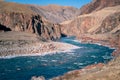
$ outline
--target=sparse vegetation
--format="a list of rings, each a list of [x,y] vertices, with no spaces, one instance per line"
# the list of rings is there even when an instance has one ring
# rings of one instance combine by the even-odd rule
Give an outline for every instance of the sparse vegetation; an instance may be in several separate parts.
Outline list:
[[[27,7],[29,6],[22,4],[14,3],[8,2],[0,1],[0,13],[5,12],[14,12],[28,14],[36,14],[29,8]]]

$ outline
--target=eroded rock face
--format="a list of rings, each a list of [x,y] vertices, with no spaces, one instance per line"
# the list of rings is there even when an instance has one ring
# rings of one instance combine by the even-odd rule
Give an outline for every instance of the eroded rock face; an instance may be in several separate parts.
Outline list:
[[[113,30],[118,27],[119,27],[120,21],[120,11],[117,12],[113,14],[111,14],[108,16],[103,20],[101,25],[99,29],[95,31],[98,35],[98,33],[103,33],[112,32],[112,30]],[[112,33],[117,33],[115,32],[119,31],[119,29],[114,32]]]
[[[47,40],[52,40],[60,38],[61,35],[59,26],[54,24],[50,23],[39,15],[35,14],[28,14],[13,12],[3,12],[5,13],[0,13],[0,25],[5,26],[5,27],[10,29],[12,31],[23,31],[27,32],[34,33],[40,36],[40,39]],[[3,30],[5,31],[4,28]]]
[[[61,34],[60,29],[58,24],[55,24],[51,23],[44,18],[44,16],[43,16],[39,14],[38,14],[29,7],[29,5],[19,4],[10,2],[0,1],[0,32],[3,31],[16,31],[20,32],[22,31],[35,34],[39,36],[40,39],[45,40],[53,40],[57,39],[61,37]]]
[[[110,7],[120,5],[120,0],[93,0],[92,2],[86,5],[81,8],[80,7],[79,15],[86,14],[96,11],[97,11],[106,7]]]
[[[61,29],[63,34],[69,35],[73,35],[80,36],[83,34],[97,34],[112,33],[119,32],[120,27],[119,29],[120,19],[119,21],[120,17],[120,6],[114,6],[116,7],[111,7],[103,9],[93,13],[79,16],[75,19],[67,22],[63,22],[61,25]]]

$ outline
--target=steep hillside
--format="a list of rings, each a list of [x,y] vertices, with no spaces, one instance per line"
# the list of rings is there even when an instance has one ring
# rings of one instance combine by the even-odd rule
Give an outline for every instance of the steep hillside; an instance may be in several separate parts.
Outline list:
[[[109,7],[98,11],[93,13],[89,14],[82,15],[77,17],[76,19],[68,21],[61,23],[62,27],[61,26],[62,32],[63,34],[70,35],[75,35],[79,37],[83,35],[84,34],[100,34],[115,33],[119,31],[120,17],[120,6],[117,6],[113,7]]]
[[[6,2],[0,1],[0,30],[3,31],[21,31],[33,33],[39,36],[40,39],[45,40],[54,40],[60,38],[61,35],[59,26],[55,24],[53,24],[46,20],[45,18],[31,10],[28,6],[20,4]]]
[[[68,35],[73,35],[77,36],[79,40],[86,42],[95,43],[100,43],[104,45],[108,45],[115,48],[117,49],[111,54],[118,57],[114,59],[107,64],[101,64],[101,63],[88,66],[83,69],[79,70],[75,70],[67,73],[62,76],[57,77],[52,79],[53,80],[120,80],[120,66],[120,46],[120,5],[112,7],[111,7],[108,7],[91,13],[90,14],[86,14],[78,16],[78,17],[73,20],[66,21],[62,23],[61,24],[61,30],[63,34]]]
[[[78,11],[78,15],[86,14],[96,11],[100,10],[106,7],[110,7],[118,5],[120,5],[120,0],[93,0],[92,2],[80,8],[79,13]]]
[[[72,19],[76,16],[78,9],[73,7],[63,6],[55,5],[41,6],[30,5],[29,7],[32,8],[30,9],[37,13],[45,17],[45,18],[53,23],[58,23],[63,22],[63,21]]]

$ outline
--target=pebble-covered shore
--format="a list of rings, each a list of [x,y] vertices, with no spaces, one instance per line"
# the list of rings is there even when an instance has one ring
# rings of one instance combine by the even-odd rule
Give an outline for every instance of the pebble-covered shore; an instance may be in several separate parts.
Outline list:
[[[51,54],[52,53],[63,52],[73,49],[79,48],[79,47],[65,43],[57,42],[34,42],[36,43],[29,44],[25,44],[19,45],[15,43],[16,44],[12,44],[12,43],[8,45],[2,45],[4,44],[0,45],[1,48],[0,49],[0,57],[3,58],[7,58],[21,56],[29,56],[40,55]]]

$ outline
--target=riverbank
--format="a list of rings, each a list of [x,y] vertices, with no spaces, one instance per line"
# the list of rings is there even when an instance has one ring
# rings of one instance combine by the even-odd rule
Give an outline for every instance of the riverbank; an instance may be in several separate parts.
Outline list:
[[[52,54],[60,52],[67,52],[65,51],[69,52],[70,50],[79,48],[81,47],[79,47],[65,43],[59,42],[51,42],[53,41],[47,42],[37,42],[29,44],[18,45],[20,46],[16,45],[18,44],[17,42],[14,44],[12,44],[12,41],[7,41],[9,42],[5,41],[7,42],[0,42],[1,43],[5,44],[8,43],[10,44],[8,45],[4,45],[0,44],[0,48],[1,46],[0,51],[0,58],[9,58],[21,56],[35,56],[39,55],[39,56],[41,55]],[[21,43],[24,41],[20,41]]]
[[[60,42],[46,41],[45,42],[39,39],[39,37],[37,35],[25,32],[19,32],[11,31],[9,32],[1,32],[0,35],[0,58],[10,58],[20,56],[32,56],[43,55],[55,53],[59,52],[63,52],[78,48],[79,48],[79,47],[65,43]]]
[[[120,43],[118,39],[118,41],[114,40],[108,40],[110,39],[105,40],[95,39],[91,37],[82,37],[83,38],[77,40],[79,40],[83,43],[86,43],[97,44],[109,47],[115,49],[113,53],[112,52],[113,57],[114,55],[115,57],[120,55]]]
[[[119,80],[120,78],[119,74],[120,76],[120,70],[119,72],[120,68],[120,63],[119,59],[120,61],[120,56],[116,58],[111,61],[107,64],[103,64],[101,63],[94,65],[88,66],[83,69],[79,70],[75,70],[67,73],[65,74],[64,75],[64,76],[57,77],[52,79],[53,80]]]

